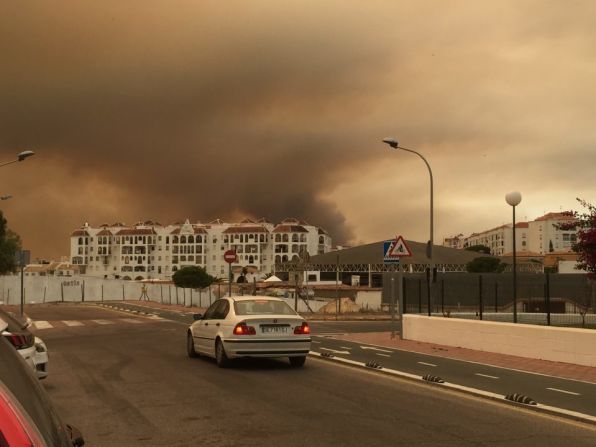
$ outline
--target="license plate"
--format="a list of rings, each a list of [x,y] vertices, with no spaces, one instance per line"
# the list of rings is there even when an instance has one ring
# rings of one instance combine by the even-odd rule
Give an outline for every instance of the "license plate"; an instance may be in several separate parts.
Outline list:
[[[288,327],[286,326],[262,326],[261,329],[263,333],[287,333],[288,331]]]

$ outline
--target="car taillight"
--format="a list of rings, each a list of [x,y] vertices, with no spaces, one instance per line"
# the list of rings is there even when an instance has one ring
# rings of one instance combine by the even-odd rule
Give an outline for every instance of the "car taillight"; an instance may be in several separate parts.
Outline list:
[[[0,445],[36,447],[44,447],[46,445],[34,424],[30,420],[26,413],[13,395],[5,388],[0,383]]]
[[[255,335],[256,331],[254,327],[246,325],[246,323],[240,323],[235,326],[233,331],[234,335]]]
[[[14,334],[10,334],[6,336],[11,343],[16,349],[21,349],[25,348],[29,346],[29,341],[27,336],[25,335]]]
[[[301,335],[306,335],[310,334],[310,328],[307,322],[303,322],[301,326],[298,326],[294,328],[294,334]]]

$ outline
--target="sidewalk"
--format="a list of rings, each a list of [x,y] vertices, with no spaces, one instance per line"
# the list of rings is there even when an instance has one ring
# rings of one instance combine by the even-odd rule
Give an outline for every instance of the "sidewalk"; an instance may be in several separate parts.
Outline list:
[[[375,332],[371,333],[357,333],[338,335],[333,338],[367,344],[453,359],[473,362],[529,372],[550,375],[556,377],[589,382],[596,384],[596,368],[592,367],[552,361],[533,359],[501,354],[407,340],[401,340],[397,337],[392,340],[390,332]],[[151,301],[127,300],[112,302],[113,303],[124,303],[159,309],[175,311],[182,313],[203,313],[207,309],[194,306],[188,307],[182,305],[166,304]],[[340,320],[387,319],[382,315],[351,314],[343,316]],[[324,314],[314,314],[306,316],[308,320],[335,320],[335,316]]]

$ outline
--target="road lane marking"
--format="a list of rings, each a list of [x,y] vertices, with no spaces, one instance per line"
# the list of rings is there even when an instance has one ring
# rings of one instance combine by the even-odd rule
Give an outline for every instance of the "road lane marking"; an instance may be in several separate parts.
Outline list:
[[[483,374],[479,373],[475,373],[475,375],[487,378],[494,379],[499,379],[499,377],[490,375]]]
[[[435,364],[423,362],[417,362],[418,364],[434,367],[438,366]]]
[[[371,350],[378,351],[386,353],[393,353],[393,351],[389,350],[376,348],[374,347],[364,346],[360,346],[361,349],[366,350]]]
[[[114,322],[112,321],[107,320],[103,320],[99,319],[101,320],[90,320],[96,323],[101,325],[105,325],[114,324]]]
[[[322,342],[318,341],[312,340],[312,343],[316,344],[320,344]]]
[[[580,393],[572,392],[555,388],[548,388],[548,387],[545,389],[558,392],[568,394],[577,396],[581,395]]]
[[[53,328],[53,325],[46,321],[35,321],[35,327],[38,329],[46,329]]]
[[[376,353],[375,353],[376,355],[386,357],[390,357],[392,356],[388,354]]]
[[[565,409],[542,404],[538,403],[535,408],[543,410],[547,414],[558,416],[566,416],[583,422],[596,423],[596,416]],[[502,395],[479,389],[455,384],[448,382],[440,384],[441,387],[448,389],[462,391],[469,394],[488,398],[494,401],[507,404],[510,401],[506,401]],[[424,382],[421,376],[397,370],[385,368],[378,373],[383,373],[394,376],[413,380],[417,382]],[[368,369],[364,363],[340,357],[336,357],[328,361],[335,362],[339,362],[344,364]],[[318,358],[324,361],[320,353],[311,351],[310,355]],[[374,375],[378,372],[373,372],[367,371]]]
[[[352,348],[352,347],[338,346],[342,349],[344,349],[351,350]]]
[[[324,350],[332,352],[338,354],[348,354],[349,356],[350,352],[348,351],[341,351],[328,348],[326,348],[322,347],[321,350]]]
[[[76,326],[82,326],[84,325],[82,322],[73,320],[63,320],[62,323],[63,323],[67,326],[73,327]]]

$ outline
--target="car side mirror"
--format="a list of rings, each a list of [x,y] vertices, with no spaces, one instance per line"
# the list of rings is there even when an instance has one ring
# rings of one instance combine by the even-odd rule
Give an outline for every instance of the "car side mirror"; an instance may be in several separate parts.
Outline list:
[[[196,314],[193,314],[193,320],[199,320],[203,319],[203,314],[198,313],[194,313]]]
[[[67,432],[72,443],[74,447],[80,447],[84,446],[85,442],[83,437],[80,431],[75,427],[71,425],[67,424],[66,425]]]

